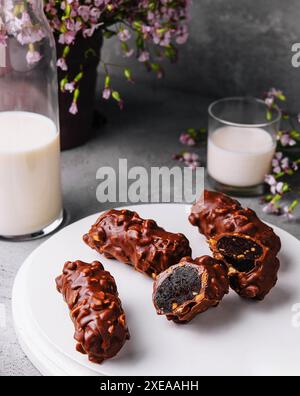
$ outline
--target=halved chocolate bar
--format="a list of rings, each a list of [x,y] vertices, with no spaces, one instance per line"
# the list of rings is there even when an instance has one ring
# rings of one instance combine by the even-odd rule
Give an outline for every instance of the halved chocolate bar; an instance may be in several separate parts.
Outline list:
[[[191,215],[189,217],[191,224],[199,228],[200,233],[204,234],[216,259],[224,261],[228,266],[230,282],[231,287],[241,296],[246,298],[262,300],[276,284],[278,271],[280,266],[277,256],[281,248],[281,242],[279,237],[274,233],[273,229],[264,223],[259,219],[254,211],[248,208],[244,209],[239,202],[221,193],[206,191],[197,203],[193,206]]]

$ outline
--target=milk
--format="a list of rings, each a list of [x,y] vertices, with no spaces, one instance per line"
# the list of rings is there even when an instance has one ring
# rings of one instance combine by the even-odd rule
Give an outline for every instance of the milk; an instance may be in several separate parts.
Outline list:
[[[0,236],[18,236],[30,234],[37,232],[54,222],[61,215],[62,207],[60,171],[60,152],[59,135],[53,121],[46,117],[33,113],[12,111],[0,113]]]
[[[276,148],[276,144],[269,133],[263,129],[259,128],[237,127],[229,126],[220,128],[210,134],[208,144],[208,172],[215,180],[223,184],[235,187],[247,187],[259,185],[264,182],[265,175],[269,173],[272,161]]]

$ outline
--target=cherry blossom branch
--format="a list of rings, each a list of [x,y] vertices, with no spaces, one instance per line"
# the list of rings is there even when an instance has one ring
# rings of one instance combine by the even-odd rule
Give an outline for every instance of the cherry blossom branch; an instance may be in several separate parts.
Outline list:
[[[299,146],[300,142],[300,124],[299,126],[300,116],[297,117],[297,125],[295,124],[294,117],[282,106],[286,101],[286,97],[282,91],[273,88],[263,96],[270,112],[268,113],[269,119],[272,113],[272,109],[279,109],[283,115],[283,120],[288,126],[278,132],[278,150],[275,155],[272,162],[272,170],[270,174],[266,176],[265,181],[269,189],[269,193],[263,198],[262,202],[266,204],[263,210],[267,213],[278,215],[283,215],[289,219],[293,219],[295,210],[299,203],[299,192],[294,190],[290,182],[290,178],[296,174],[299,170],[300,158],[294,158],[288,155],[291,148]],[[291,200],[289,197],[293,197]]]
[[[67,75],[68,67],[68,59],[72,54],[72,48],[79,34],[85,38],[91,37],[97,30],[101,29],[105,40],[114,36],[118,38],[124,58],[135,56],[140,63],[144,64],[147,70],[155,73],[159,79],[164,75],[163,67],[156,59],[166,58],[174,61],[177,57],[177,50],[175,44],[180,45],[185,43],[188,37],[188,25],[190,0],[115,0],[114,2],[103,0],[46,0],[45,10],[53,31],[59,34],[59,43],[65,46],[62,57],[58,60],[58,65]],[[118,102],[122,109],[124,103],[119,92],[111,87],[111,76],[106,66],[103,92],[102,96],[105,100],[112,98]],[[68,92],[72,88],[72,93],[80,89],[80,84],[84,82],[84,77],[76,86],[74,90],[74,81],[69,82],[66,76],[61,83],[62,92]],[[132,70],[125,66],[123,73],[127,81],[133,82]],[[76,114],[77,110],[73,99],[71,110]],[[65,88],[64,83],[69,85]]]

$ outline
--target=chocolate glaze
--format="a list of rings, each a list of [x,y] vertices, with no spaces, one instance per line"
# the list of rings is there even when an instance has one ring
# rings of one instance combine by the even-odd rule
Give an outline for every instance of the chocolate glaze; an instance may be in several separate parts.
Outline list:
[[[171,233],[158,226],[155,221],[142,219],[137,213],[126,210],[110,210],[102,215],[83,238],[86,244],[108,258],[114,258],[124,263],[132,265],[136,270],[154,277],[172,265],[178,263],[182,257],[191,255],[191,250],[188,239],[183,235]]]
[[[62,294],[70,310],[70,315],[75,327],[75,333],[74,337],[77,342],[76,350],[84,354],[88,354],[89,360],[95,363],[101,363],[105,360],[114,357],[120,350],[129,338],[129,334],[126,323],[125,315],[119,298],[115,281],[109,272],[105,271],[101,263],[96,261],[90,264],[79,261],[75,262],[68,262],[64,265],[63,274],[56,279],[57,290]]]
[[[277,281],[277,276],[280,264],[277,256],[281,248],[281,242],[278,236],[274,233],[273,229],[268,226],[259,219],[254,211],[248,208],[244,209],[239,202],[221,193],[206,191],[197,203],[193,206],[191,215],[189,217],[191,224],[199,228],[200,233],[204,234],[207,239],[216,259],[223,260],[227,265],[229,269],[230,285],[239,295],[246,298],[262,300],[270,291],[275,285]],[[242,255],[240,250],[244,244],[245,250]],[[235,249],[237,254],[232,251]]]
[[[229,282],[227,274],[227,270],[224,264],[208,256],[203,256],[194,260],[190,257],[183,258],[180,263],[171,267],[159,275],[155,281],[153,293],[153,301],[158,314],[161,315],[166,315],[167,319],[179,323],[185,323],[189,322],[196,316],[212,307],[216,307],[223,298],[229,291]]]

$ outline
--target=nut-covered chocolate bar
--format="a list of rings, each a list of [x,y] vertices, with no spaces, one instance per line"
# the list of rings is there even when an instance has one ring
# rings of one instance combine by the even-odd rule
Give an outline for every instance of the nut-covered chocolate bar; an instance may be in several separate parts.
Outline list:
[[[172,320],[177,323],[186,323],[190,321],[197,315],[206,311],[212,307],[216,307],[229,291],[229,283],[226,266],[222,263],[208,256],[203,256],[194,260],[189,257],[183,258],[180,263],[171,267],[157,277],[154,284],[153,301],[159,315],[166,315],[168,320]]]
[[[183,257],[192,255],[188,240],[184,235],[171,233],[158,226],[156,222],[152,220],[144,220],[135,212],[127,210],[110,210],[102,215],[83,238],[86,243],[93,249],[109,258],[114,258],[124,263],[132,265],[136,270],[154,277],[171,266],[179,262]]]
[[[211,249],[216,259],[224,261],[227,265],[229,269],[230,286],[241,296],[247,298],[261,300],[266,296],[275,285],[277,281],[277,276],[280,265],[279,261],[277,257],[281,247],[281,242],[278,236],[274,233],[273,229],[268,226],[259,219],[254,211],[242,208],[239,202],[223,194],[209,191],[205,191],[204,194],[197,203],[193,206],[191,214],[189,218],[191,224],[198,227],[200,232],[207,238]]]
[[[129,334],[126,323],[125,315],[119,298],[115,281],[109,272],[105,271],[101,263],[95,262],[89,264],[79,261],[74,262],[67,262],[64,267],[63,274],[56,279],[57,290],[62,294],[70,310],[70,315],[75,327],[75,333],[74,337],[77,342],[76,349],[80,352],[88,355],[90,361],[101,364],[104,360],[114,357],[120,350],[129,338]]]

